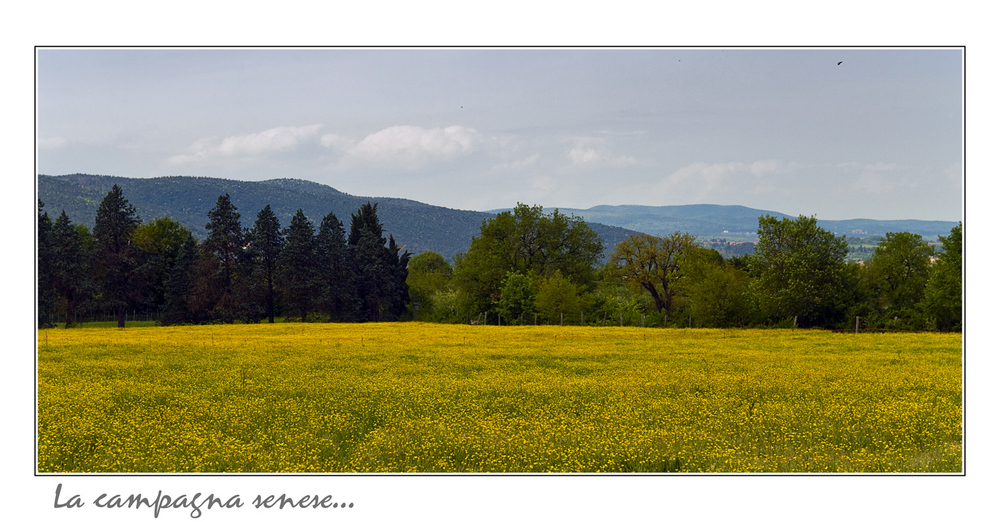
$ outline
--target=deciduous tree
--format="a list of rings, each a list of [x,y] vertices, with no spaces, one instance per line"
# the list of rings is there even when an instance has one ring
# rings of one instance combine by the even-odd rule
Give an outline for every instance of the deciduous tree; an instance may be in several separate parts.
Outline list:
[[[502,284],[498,306],[498,310],[501,316],[510,324],[520,321],[525,314],[531,315],[535,313],[535,301],[536,295],[534,278],[530,273],[508,272]]]
[[[870,259],[865,265],[864,272],[876,309],[885,315],[899,316],[904,315],[912,315],[918,303],[922,300],[930,269],[930,257],[934,249],[918,235],[906,232],[894,233],[890,231],[876,247]]]
[[[559,270],[565,278],[578,285],[592,285],[594,280],[595,266],[604,250],[600,238],[579,218],[570,218],[556,210],[550,215],[545,215],[541,206],[530,207],[519,203],[513,211],[506,211],[484,221],[479,236],[473,238],[469,249],[459,260],[455,269],[455,283],[472,313],[494,309],[499,301],[501,285],[508,272],[532,273],[543,278]]]
[[[939,236],[943,249],[931,267],[922,307],[933,322],[937,329],[945,331],[963,331],[963,284],[962,223],[958,223],[947,236]]]
[[[628,283],[642,288],[650,294],[654,301],[656,309],[670,315],[675,309],[675,300],[683,274],[681,268],[684,257],[696,247],[693,236],[685,233],[676,232],[668,236],[663,237],[646,234],[635,234],[618,244],[609,259],[609,264],[617,268],[617,273],[620,278]]]
[[[562,276],[561,271],[557,271],[539,282],[535,303],[537,311],[552,324],[557,324],[566,318],[575,321],[586,308],[588,304],[584,288],[571,282]]]
[[[846,278],[845,259],[848,247],[845,239],[819,227],[815,218],[802,216],[794,220],[766,215],[759,218],[758,243],[755,252],[756,271],[760,274],[753,287],[758,293],[762,312],[773,319],[797,319],[798,323],[822,326],[832,326],[842,319],[844,312],[851,303],[851,289]]]

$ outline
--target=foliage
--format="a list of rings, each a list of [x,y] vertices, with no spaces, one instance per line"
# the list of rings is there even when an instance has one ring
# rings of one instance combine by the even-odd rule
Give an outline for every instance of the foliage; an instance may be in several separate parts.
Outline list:
[[[160,318],[160,324],[167,325],[187,324],[197,322],[197,316],[195,310],[199,307],[195,304],[194,281],[196,275],[193,270],[199,255],[198,245],[189,232],[180,248],[173,264],[169,269],[164,284],[164,306]]]
[[[524,324],[524,315],[531,317],[535,312],[535,281],[532,273],[508,272],[502,283],[500,297],[498,305],[498,311],[508,324]]]
[[[963,282],[962,223],[958,224],[947,237],[938,236],[943,246],[943,250],[931,268],[921,308],[928,316],[936,329],[944,331],[962,331],[963,325],[962,307],[963,299]]]
[[[458,259],[455,270],[455,283],[473,314],[486,310],[495,310],[499,302],[501,286],[508,272],[532,273],[543,278],[559,271],[574,284],[591,285],[594,279],[595,268],[603,250],[600,237],[579,218],[570,218],[556,210],[550,215],[544,215],[542,207],[519,204],[514,210],[499,213],[494,218],[483,221],[479,236],[473,238],[468,251]]]
[[[217,313],[225,322],[230,323],[234,321],[238,304],[234,288],[238,274],[237,263],[245,245],[245,232],[240,223],[240,215],[231,201],[228,193],[219,197],[215,207],[208,212],[209,222],[204,226],[209,232],[204,244],[205,251],[215,256],[219,263],[216,277],[220,292],[215,306]]]
[[[131,238],[133,231],[141,224],[141,220],[137,217],[135,208],[124,197],[122,191],[116,184],[102,201],[98,209],[93,232],[96,242],[97,251],[94,257],[95,278],[100,282],[102,300],[117,314],[118,327],[124,327],[126,307],[138,300],[137,287],[134,277],[137,264],[137,249],[132,245]]]
[[[450,293],[453,270],[451,266],[440,253],[430,251],[426,251],[411,257],[407,266],[408,272],[406,282],[409,292],[411,314],[415,320],[423,320],[436,315],[434,296],[440,292]]]
[[[815,217],[801,216],[793,221],[787,218],[778,219],[769,215],[760,217],[758,235],[759,240],[755,255],[755,269],[759,276],[751,287],[757,293],[762,313],[776,321],[795,317],[799,325],[833,326],[842,320],[849,303],[850,288],[847,284],[844,259],[848,248],[844,239],[818,227]]]
[[[47,212],[43,211],[44,205],[42,201],[38,199],[37,244],[38,261],[37,266],[37,295],[38,309],[37,326],[43,327],[52,325],[55,314],[57,293],[54,287],[52,235],[52,222]]]
[[[165,303],[165,283],[169,273],[184,243],[191,233],[179,223],[169,218],[157,218],[138,226],[132,234],[132,243],[138,250],[137,255],[136,280],[141,298],[135,303],[137,308],[148,310],[159,310]]]
[[[695,325],[703,327],[741,327],[753,323],[756,314],[750,295],[750,278],[747,273],[724,261],[716,252],[696,247],[686,258],[683,268],[684,277],[681,287],[681,292],[688,307],[691,318]]]
[[[284,231],[285,243],[280,256],[281,271],[279,276],[285,293],[284,298],[287,310],[304,322],[315,301],[319,284],[314,228],[312,224],[300,210],[293,218],[288,228]]]
[[[580,315],[588,308],[589,300],[584,287],[574,284],[562,276],[561,271],[557,271],[539,282],[535,305],[537,310],[549,324],[566,324],[567,320],[575,324]]]
[[[876,306],[882,310],[893,312],[914,308],[922,298],[929,273],[930,259],[934,249],[919,236],[905,232],[897,233],[890,232],[875,249],[869,262],[865,264],[868,283],[876,297]]]
[[[633,235],[615,247],[609,259],[609,264],[617,269],[618,276],[626,283],[643,288],[653,299],[657,310],[670,314],[674,311],[676,298],[681,279],[685,277],[681,268],[684,257],[697,247],[692,236],[676,232],[668,236],[661,237],[644,234]]]
[[[284,246],[284,237],[278,220],[268,204],[258,214],[255,222],[248,235],[249,243],[247,247],[247,255],[252,261],[252,284],[263,297],[265,313],[269,323],[274,322],[277,293],[276,289],[280,255]]]
[[[319,286],[318,307],[326,313],[330,321],[344,320],[349,317],[353,306],[350,293],[350,267],[348,263],[348,247],[342,222],[331,212],[324,217],[319,227],[316,239],[317,259],[319,266]]]

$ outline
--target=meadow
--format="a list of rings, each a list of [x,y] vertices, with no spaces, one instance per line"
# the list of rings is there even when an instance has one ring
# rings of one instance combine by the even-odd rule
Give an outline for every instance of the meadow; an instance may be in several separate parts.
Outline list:
[[[37,468],[40,473],[399,473],[693,472],[698,473],[963,473],[962,342],[961,334],[901,333],[843,333],[807,330],[730,330],[547,326],[503,327],[412,323],[346,324],[285,323],[266,325],[48,329],[38,331],[37,382]]]

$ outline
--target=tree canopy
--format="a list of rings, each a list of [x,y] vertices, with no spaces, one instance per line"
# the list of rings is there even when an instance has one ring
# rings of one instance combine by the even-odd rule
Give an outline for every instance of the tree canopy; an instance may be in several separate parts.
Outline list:
[[[753,286],[758,294],[761,309],[764,314],[776,320],[792,318],[800,324],[832,326],[841,319],[847,304],[845,298],[847,290],[845,260],[848,247],[845,239],[819,227],[815,218],[802,216],[794,220],[767,215],[759,217],[758,242],[755,251],[756,270],[759,275]]]
[[[509,272],[532,274],[543,277],[551,275],[558,271],[573,284],[588,285],[593,284],[596,265],[603,251],[603,247],[597,234],[585,224],[581,218],[570,218],[556,210],[547,216],[540,206],[529,206],[519,203],[513,211],[506,211],[484,221],[479,236],[472,238],[469,250],[459,258],[455,270],[456,283],[466,305],[473,314],[496,309],[503,280]]]

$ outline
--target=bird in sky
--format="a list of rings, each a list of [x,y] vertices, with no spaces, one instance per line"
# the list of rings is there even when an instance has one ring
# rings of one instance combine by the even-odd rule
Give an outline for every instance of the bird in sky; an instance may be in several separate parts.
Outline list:
[[[839,61],[837,65],[839,66],[840,65],[844,62],[843,61]]]

